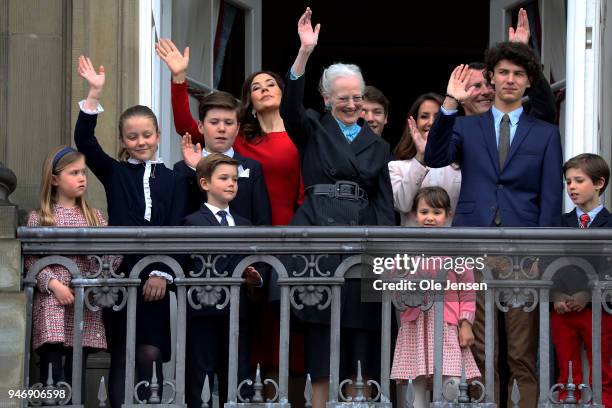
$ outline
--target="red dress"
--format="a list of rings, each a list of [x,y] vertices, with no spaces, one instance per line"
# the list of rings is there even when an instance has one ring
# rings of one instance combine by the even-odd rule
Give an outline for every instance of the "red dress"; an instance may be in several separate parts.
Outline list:
[[[51,265],[42,269],[36,276],[38,290],[34,294],[32,312],[32,345],[35,350],[46,343],[60,343],[67,347],[71,347],[73,343],[74,312],[74,306],[62,306],[48,288],[48,284],[51,279],[56,279],[66,285],[70,285],[72,277],[65,267],[58,265]],[[83,318],[82,346],[105,350],[107,346],[104,327],[102,320],[102,310],[94,311],[85,308]],[[79,207],[69,208],[53,205],[54,216],[58,227],[84,227],[88,225],[86,218]],[[98,261],[88,259],[87,256],[67,256],[75,262],[84,278],[98,270]],[[40,227],[40,218],[37,211],[32,211],[29,216],[27,222],[28,227]],[[29,269],[39,258],[34,256],[25,256],[25,267]],[[107,226],[106,222],[99,210],[94,210],[100,225]],[[115,270],[121,261],[120,256],[114,260],[112,266]]]
[[[270,201],[272,214],[272,225],[288,225],[292,218],[295,210],[303,201],[303,186],[301,178],[299,152],[285,131],[269,133],[255,143],[249,143],[241,132],[234,142],[233,148],[242,156],[256,160],[261,164]],[[180,136],[189,133],[192,137],[192,142],[204,146],[204,137],[199,131],[197,123],[191,115],[186,83],[179,84],[172,82],[171,92],[174,121],[176,131]]]
[[[302,204],[304,191],[301,175],[299,152],[285,131],[269,133],[255,143],[251,143],[240,133],[232,146],[239,155],[256,160],[261,164],[269,197],[272,214],[272,225],[281,226],[289,224],[297,207]],[[176,132],[181,136],[188,132],[192,137],[192,142],[204,146],[204,138],[191,114],[186,82],[181,84],[172,82],[171,88],[172,106]],[[270,311],[265,311],[259,334],[252,336],[255,344],[253,352],[255,361],[267,365],[278,366],[279,324]],[[290,367],[292,371],[303,373],[303,337],[299,334],[292,332],[290,347]]]

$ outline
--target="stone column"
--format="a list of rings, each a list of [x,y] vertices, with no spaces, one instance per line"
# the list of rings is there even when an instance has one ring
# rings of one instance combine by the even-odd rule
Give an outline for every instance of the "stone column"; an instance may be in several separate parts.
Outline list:
[[[0,334],[0,402],[0,406],[7,407],[16,407],[20,406],[19,400],[8,398],[8,390],[23,388],[25,335],[26,331],[25,300],[25,293],[21,291],[21,276],[20,272],[21,262],[20,242],[16,238],[16,229],[18,221],[17,208],[9,199],[9,195],[15,190],[17,183],[16,175],[0,161]]]

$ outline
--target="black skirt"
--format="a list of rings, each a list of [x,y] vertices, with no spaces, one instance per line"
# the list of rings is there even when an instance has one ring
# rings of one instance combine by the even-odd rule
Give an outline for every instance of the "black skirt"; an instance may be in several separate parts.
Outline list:
[[[171,346],[170,305],[170,297],[169,293],[172,286],[167,284],[165,296],[161,300],[145,302],[143,295],[143,287],[150,270],[157,265],[150,265],[141,275],[142,282],[137,291],[136,320],[136,345],[151,345],[157,347],[161,352],[164,363],[170,361],[172,353]],[[117,348],[125,349],[127,338],[127,302],[121,311],[116,311],[109,309],[104,309],[103,316],[107,337],[107,341],[109,350]],[[126,256],[119,270],[128,278],[131,269],[142,256]],[[120,304],[122,294],[115,304]]]

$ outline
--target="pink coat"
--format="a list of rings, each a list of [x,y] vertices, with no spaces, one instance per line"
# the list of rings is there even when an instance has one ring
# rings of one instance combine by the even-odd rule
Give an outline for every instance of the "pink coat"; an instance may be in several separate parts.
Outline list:
[[[68,347],[72,347],[73,341],[74,313],[74,306],[62,306],[48,288],[48,284],[51,279],[56,279],[69,287],[72,277],[65,267],[58,265],[51,265],[42,269],[36,276],[37,284],[37,289],[34,294],[32,313],[32,345],[35,350],[46,343],[60,343]],[[101,310],[95,312],[85,308],[83,318],[83,325],[82,346],[105,350],[107,346]],[[87,227],[87,221],[79,208],[66,208],[54,204],[53,209],[57,227]],[[98,270],[98,262],[88,259],[85,255],[68,257],[76,263],[84,278]],[[28,217],[27,226],[32,227],[40,226],[40,218],[37,212],[33,210]],[[25,266],[28,270],[39,258],[35,256],[25,256]],[[107,223],[100,211],[94,210],[101,225],[106,227]],[[112,265],[114,270],[118,267],[121,261],[121,257],[116,257]]]
[[[476,290],[444,290],[444,321],[449,324],[456,325],[463,320],[473,323],[475,317],[476,305]],[[474,277],[473,270],[466,267],[463,273],[449,271],[446,278],[449,283],[474,283]],[[412,321],[415,321],[422,312],[420,308],[409,308],[402,312],[400,317],[402,324]],[[421,269],[414,275],[410,275],[413,279],[434,278],[437,274],[437,269],[432,268],[426,269]],[[453,258],[447,257],[435,258],[437,260],[448,261]],[[442,281],[442,287],[445,288],[447,283]],[[429,258],[430,262],[431,262],[434,258]],[[430,291],[428,295],[434,295]]]
[[[412,211],[414,197],[421,187],[427,187],[438,186],[444,188],[451,200],[451,209],[454,214],[459,195],[461,183],[461,171],[457,168],[451,165],[441,168],[433,168],[425,167],[414,158],[407,160],[390,161],[388,164],[393,193],[395,209],[400,212],[401,218],[401,226],[416,226],[414,215]],[[448,220],[447,224],[450,226],[452,222],[452,215]]]

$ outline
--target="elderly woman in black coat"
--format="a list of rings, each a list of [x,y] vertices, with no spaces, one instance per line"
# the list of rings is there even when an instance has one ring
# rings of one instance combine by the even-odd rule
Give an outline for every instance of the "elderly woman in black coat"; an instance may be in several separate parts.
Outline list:
[[[325,69],[320,81],[320,91],[328,111],[323,115],[302,105],[304,90],[304,75],[306,64],[317,43],[320,25],[313,28],[311,22],[311,11],[308,7],[297,23],[301,44],[298,55],[288,75],[280,109],[287,131],[300,153],[305,191],[305,201],[295,214],[291,225],[325,226],[394,225],[393,198],[387,164],[390,160],[390,147],[383,139],[376,135],[360,117],[365,85],[359,66],[346,64],[334,64]],[[380,327],[380,304],[361,302],[359,282],[349,280],[342,289],[342,318],[340,372],[341,378],[355,374],[357,360],[361,360],[365,373],[375,377],[380,370]],[[314,381],[313,408],[324,407],[328,396],[329,354],[329,311],[324,313],[307,306],[299,316],[305,323],[305,351],[306,369]],[[340,261],[340,257],[329,257],[326,265],[332,272]]]

